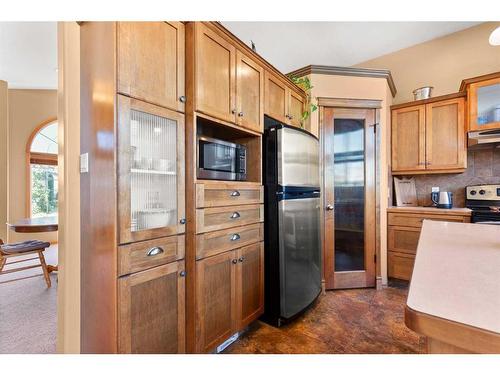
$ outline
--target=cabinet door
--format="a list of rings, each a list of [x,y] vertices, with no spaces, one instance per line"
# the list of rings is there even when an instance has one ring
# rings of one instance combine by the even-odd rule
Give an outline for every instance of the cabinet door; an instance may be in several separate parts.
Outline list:
[[[195,64],[196,68],[196,109],[206,114],[226,121],[235,122],[236,117],[235,98],[235,60],[236,51],[234,46],[202,23],[196,23],[196,30]]]
[[[128,354],[143,353],[183,353],[185,349],[185,284],[184,261],[179,261],[137,273],[118,279],[119,313],[119,352]]]
[[[464,111],[465,104],[463,98],[459,98],[426,104],[426,170],[442,170],[465,169],[467,152],[465,136],[466,132],[465,128]]]
[[[289,102],[288,95],[288,89],[283,81],[282,81],[273,74],[266,71],[265,88],[265,114],[275,119],[284,123],[288,123],[288,117],[287,119]]]
[[[392,111],[392,172],[399,172],[425,170],[425,104],[416,106],[398,109]]]
[[[304,108],[304,101],[302,96],[291,90],[289,90],[290,95],[289,98],[289,124],[297,127],[301,127],[302,115]]]
[[[118,48],[117,58],[118,66],[118,91],[129,96],[179,111],[184,111],[184,61],[185,57],[184,36],[184,25],[179,22],[118,22],[117,44]]]
[[[262,241],[239,249],[238,254],[237,291],[238,321],[238,329],[242,329],[260,316],[264,310],[264,246]]]
[[[406,253],[415,255],[417,249],[421,228],[406,227],[390,226],[388,228],[388,250],[391,251]]]
[[[264,71],[262,67],[239,51],[237,53],[237,80],[236,87],[237,109],[237,123],[243,127],[259,132],[263,132],[263,113]]]
[[[184,180],[184,115],[177,112],[118,95],[118,204],[119,238],[120,244],[184,233],[185,197]],[[102,142],[109,141],[103,136]]]
[[[495,78],[471,84],[468,90],[469,120],[469,131],[475,131],[493,129],[500,129],[500,78]]]
[[[206,352],[211,351],[234,333],[236,329],[236,291],[235,287],[236,275],[236,268],[237,260],[235,250],[204,259],[196,262],[196,305],[197,315],[196,344],[197,352]]]

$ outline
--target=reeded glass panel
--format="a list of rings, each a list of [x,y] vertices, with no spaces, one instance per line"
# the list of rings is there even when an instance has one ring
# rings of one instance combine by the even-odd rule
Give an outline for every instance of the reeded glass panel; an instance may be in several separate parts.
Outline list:
[[[130,191],[131,197],[131,231],[137,231],[174,225],[177,221],[177,178],[176,174],[177,156],[177,150],[176,137],[177,125],[176,121],[147,113],[132,110],[130,128],[131,164],[130,179],[131,186]]]
[[[364,172],[365,168],[364,151],[364,120],[354,119],[334,119],[334,186],[335,250],[335,271],[345,271],[364,270],[364,219],[365,185]]]
[[[479,87],[477,91],[477,124],[482,125],[495,122],[500,122],[500,84],[496,84],[492,85]]]

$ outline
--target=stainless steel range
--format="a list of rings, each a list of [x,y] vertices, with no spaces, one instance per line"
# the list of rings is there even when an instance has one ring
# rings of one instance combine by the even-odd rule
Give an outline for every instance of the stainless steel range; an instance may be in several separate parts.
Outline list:
[[[472,209],[471,222],[475,223],[492,224],[500,224],[500,185],[492,185],[475,185],[466,187],[466,207]]]

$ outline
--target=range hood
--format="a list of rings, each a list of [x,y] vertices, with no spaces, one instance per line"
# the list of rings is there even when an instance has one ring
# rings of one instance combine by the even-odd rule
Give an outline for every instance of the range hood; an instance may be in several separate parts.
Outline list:
[[[500,128],[495,130],[487,130],[468,132],[468,144],[469,148],[482,147],[480,146],[487,147],[500,147]]]

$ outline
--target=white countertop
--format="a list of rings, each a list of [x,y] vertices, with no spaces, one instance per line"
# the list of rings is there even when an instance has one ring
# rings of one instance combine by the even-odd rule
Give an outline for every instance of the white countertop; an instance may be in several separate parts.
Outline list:
[[[424,220],[419,242],[407,303],[408,307],[419,312],[435,316],[497,333],[500,333],[500,225],[491,225],[447,222]]]

